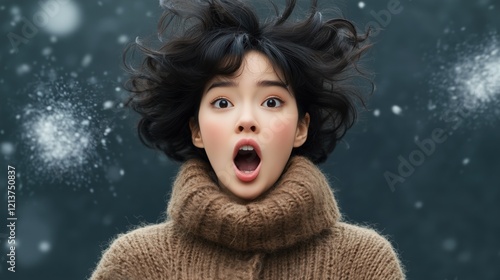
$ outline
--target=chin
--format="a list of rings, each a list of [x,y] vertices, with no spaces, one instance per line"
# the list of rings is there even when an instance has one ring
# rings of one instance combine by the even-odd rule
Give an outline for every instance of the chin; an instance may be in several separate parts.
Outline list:
[[[240,190],[242,191],[234,191],[230,190],[230,191],[236,198],[249,202],[257,198],[261,195],[262,195],[263,191],[256,190],[250,191]],[[245,188],[249,188],[247,187],[242,187]]]

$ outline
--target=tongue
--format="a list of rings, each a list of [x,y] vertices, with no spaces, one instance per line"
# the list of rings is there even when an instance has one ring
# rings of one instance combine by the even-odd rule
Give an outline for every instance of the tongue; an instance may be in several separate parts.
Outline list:
[[[255,152],[256,151],[239,151],[234,161],[236,165],[237,168],[242,171],[254,171],[260,163],[260,159]]]

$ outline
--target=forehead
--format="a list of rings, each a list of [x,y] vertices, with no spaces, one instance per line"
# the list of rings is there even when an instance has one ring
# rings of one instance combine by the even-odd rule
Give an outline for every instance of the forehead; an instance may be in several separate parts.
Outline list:
[[[222,88],[243,86],[245,87],[249,86],[266,87],[279,87],[285,89],[289,94],[293,95],[291,90],[288,85],[280,68],[275,66],[268,57],[260,52],[252,50],[244,54],[241,60],[241,65],[234,64],[238,68],[234,73],[227,75],[216,75],[206,84],[203,93],[204,94],[214,88]],[[228,59],[227,63],[238,63],[238,62]]]
[[[278,66],[273,65],[270,59],[265,55],[260,52],[252,50],[244,54],[238,69],[231,75],[219,75],[215,76],[212,80],[240,80],[243,74],[245,78],[252,78],[250,77],[258,78],[275,79],[284,82],[284,76]]]
[[[255,51],[251,51],[244,55],[242,66],[240,67],[240,71],[244,72],[245,71],[252,75],[252,74],[257,75],[278,76],[273,66],[268,58],[264,55],[260,53]]]

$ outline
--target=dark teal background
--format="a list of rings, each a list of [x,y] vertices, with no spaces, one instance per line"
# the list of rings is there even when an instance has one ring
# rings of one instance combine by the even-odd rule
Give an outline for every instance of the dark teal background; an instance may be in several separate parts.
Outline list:
[[[160,154],[141,145],[135,133],[136,115],[119,108],[103,110],[101,104],[108,99],[118,103],[126,94],[119,89],[125,77],[121,60],[124,42],[134,40],[136,36],[155,41],[156,24],[161,11],[158,1],[80,1],[76,3],[81,14],[81,23],[71,34],[54,38],[42,29],[13,53],[8,33],[22,33],[23,21],[13,25],[16,15],[31,19],[40,6],[36,1],[10,1],[0,2],[0,143],[4,149],[0,159],[0,206],[0,279],[84,279],[89,276],[110,240],[117,235],[140,225],[163,221],[171,184],[179,165],[168,160]],[[321,7],[338,8],[361,29],[381,16],[382,28],[373,39],[374,44],[365,61],[365,66],[373,71],[377,88],[360,120],[321,168],[329,176],[345,219],[353,223],[372,226],[390,239],[399,253],[409,279],[500,279],[500,154],[499,109],[500,81],[496,84],[498,93],[479,109],[473,110],[460,124],[444,117],[450,108],[448,87],[455,82],[446,75],[454,63],[478,51],[498,38],[500,2],[491,0],[399,1],[401,11],[386,18],[388,1],[366,1],[362,10],[357,1],[323,1]],[[25,118],[20,117],[28,104],[36,105],[40,98],[33,97],[35,82],[48,80],[43,70],[54,69],[61,82],[81,82],[80,90],[66,98],[88,104],[100,119],[91,123],[94,128],[104,123],[112,128],[106,147],[97,146],[92,153],[98,167],[87,165],[57,174],[34,163],[30,156],[38,151],[31,151],[23,138]],[[17,179],[16,273],[7,272],[6,189],[7,165],[15,166],[20,175]],[[451,133],[443,143],[435,143],[434,149],[414,171],[391,189],[384,176],[385,171],[397,174],[401,158],[408,160],[410,154],[418,149],[414,139],[429,139],[436,128]],[[399,115],[391,110],[395,104],[403,110]],[[301,6],[306,11],[308,2],[301,2]],[[91,62],[84,62],[87,55],[92,57]],[[43,52],[48,46],[52,53]]]

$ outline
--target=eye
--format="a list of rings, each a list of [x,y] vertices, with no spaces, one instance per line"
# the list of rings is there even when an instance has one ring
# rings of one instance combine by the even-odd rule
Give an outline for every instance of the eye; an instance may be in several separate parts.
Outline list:
[[[281,100],[275,97],[271,98],[266,99],[262,105],[265,107],[276,108],[276,107],[280,107],[282,106],[284,102]]]
[[[234,105],[226,99],[224,98],[219,98],[217,99],[211,103],[215,108],[219,108],[221,109],[231,107]]]

